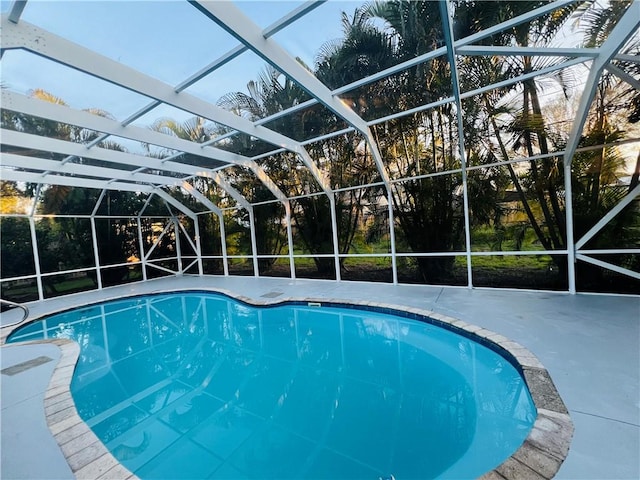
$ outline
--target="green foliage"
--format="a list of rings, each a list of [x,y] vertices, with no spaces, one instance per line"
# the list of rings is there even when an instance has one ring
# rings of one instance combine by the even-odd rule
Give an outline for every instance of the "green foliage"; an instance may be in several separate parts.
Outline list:
[[[15,217],[0,217],[0,237],[2,240],[2,247],[0,250],[0,262],[3,278],[8,278],[35,274],[30,228],[28,219]]]
[[[90,223],[88,219],[66,218],[41,218],[36,223],[36,233],[40,255],[40,267],[43,272],[50,272],[95,266],[92,243]]]

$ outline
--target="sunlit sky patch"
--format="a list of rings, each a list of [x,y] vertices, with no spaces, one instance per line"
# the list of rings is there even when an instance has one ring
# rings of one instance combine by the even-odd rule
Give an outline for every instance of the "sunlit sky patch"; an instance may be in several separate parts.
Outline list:
[[[200,13],[186,1],[54,1],[32,0],[26,4],[21,20],[35,25],[174,86],[238,45],[237,41]],[[64,100],[71,107],[81,109],[96,107],[108,111],[121,121],[149,102],[144,97],[41,58],[27,52],[6,52],[2,62],[2,86],[25,95],[32,89],[41,88]],[[276,40],[295,57],[312,67],[317,52],[325,42],[341,37],[341,11],[351,14],[363,2],[328,1],[277,34]],[[215,73],[190,87],[189,92],[212,103],[227,93],[246,89],[247,83],[258,76],[265,62],[247,51]],[[237,7],[254,22],[264,29],[303,3],[296,1],[236,1]],[[152,111],[156,118],[176,114],[175,110],[160,106]],[[1,0],[2,13],[10,10],[12,2]],[[193,115],[186,111],[176,120],[183,120]]]

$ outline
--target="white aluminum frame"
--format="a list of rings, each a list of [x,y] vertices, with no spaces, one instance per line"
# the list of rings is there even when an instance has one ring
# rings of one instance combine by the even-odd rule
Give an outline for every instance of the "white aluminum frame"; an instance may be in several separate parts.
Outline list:
[[[239,45],[173,87],[132,68],[123,65],[77,44],[20,20],[27,0],[16,0],[8,13],[1,16],[2,42],[0,54],[9,49],[23,49],[151,98],[151,102],[121,122],[115,121],[70,108],[37,100],[6,90],[1,91],[3,108],[100,132],[97,138],[87,145],[2,129],[0,133],[4,145],[67,155],[63,162],[5,152],[0,159],[1,180],[36,183],[38,187],[30,213],[24,216],[29,219],[36,275],[4,279],[0,282],[36,278],[40,299],[44,298],[42,276],[96,269],[98,288],[102,288],[101,267],[98,254],[95,223],[98,207],[106,190],[118,190],[148,194],[147,203],[136,216],[142,259],[143,278],[147,279],[146,266],[167,270],[150,262],[147,255],[142,251],[141,222],[146,205],[154,194],[194,221],[195,234],[193,240],[172,213],[166,217],[175,230],[178,271],[179,275],[197,263],[199,275],[203,274],[198,215],[213,213],[219,220],[224,275],[229,275],[228,259],[233,258],[252,258],[254,276],[259,276],[258,262],[259,258],[288,258],[292,278],[296,278],[295,258],[325,257],[334,259],[336,280],[340,281],[340,258],[391,257],[394,284],[398,282],[396,258],[432,256],[466,256],[468,288],[473,288],[471,257],[486,255],[566,255],[569,267],[569,293],[576,293],[575,263],[578,259],[637,279],[640,274],[588,256],[605,253],[638,253],[639,249],[583,250],[584,245],[640,194],[640,186],[636,187],[586,234],[575,242],[573,232],[573,212],[571,198],[571,163],[576,152],[584,150],[578,144],[601,75],[606,70],[635,88],[640,90],[640,81],[611,61],[639,62],[636,57],[620,53],[627,40],[640,29],[640,0],[635,0],[600,48],[552,48],[474,45],[475,42],[570,4],[574,0],[559,0],[462,39],[453,38],[449,1],[440,2],[445,44],[439,48],[332,91],[305,69],[271,37],[322,4],[325,0],[307,1],[262,31],[232,3],[187,0],[199,11],[240,41]],[[467,166],[462,130],[462,100],[487,91],[589,62],[589,73],[565,151],[501,161],[491,165]],[[492,252],[475,252],[471,250],[467,171],[544,158],[563,157],[565,179],[567,249],[558,251]],[[405,253],[396,251],[392,188],[395,183],[445,174],[462,174],[465,232],[465,250],[461,252]],[[390,180],[371,130],[372,126],[448,103],[456,107],[458,122],[458,147],[461,164],[460,169]],[[247,50],[251,50],[303,87],[313,98],[274,115],[252,122],[187,93],[186,89]],[[102,193],[90,216],[95,266],[87,269],[41,274],[35,224],[37,199],[43,185],[60,185],[101,189]],[[327,195],[331,206],[333,254],[294,254],[290,201],[297,197],[287,198],[256,160],[285,151],[294,153],[317,181],[321,191],[310,195]],[[340,100],[340,95],[446,54],[452,73],[452,97],[384,117],[365,121]],[[335,193],[345,190],[383,185],[387,193],[391,250],[388,254],[339,254]],[[304,146],[354,131],[359,132],[365,140],[381,177],[381,182],[332,190]],[[456,57],[473,55],[569,57],[569,61],[468,92],[460,92]],[[231,128],[230,133],[201,144],[133,126],[132,122],[162,104],[167,104]],[[270,121],[320,103],[348,123],[349,127],[299,142],[262,126]],[[289,254],[283,255],[262,255],[257,252],[254,206],[273,202],[283,204]],[[250,256],[228,256],[224,220],[224,212],[242,207],[248,211],[252,251]],[[251,171],[274,196],[274,200],[252,204],[233,187],[222,170],[229,165],[237,165]],[[179,152],[171,157],[159,159],[104,149],[96,145],[112,135],[154,145]],[[272,151],[250,158],[212,147],[216,143],[241,132],[279,147]],[[211,178],[238,206],[219,207],[188,182],[197,177]],[[223,162],[220,168],[203,168],[182,163],[176,160],[183,152]],[[173,197],[165,188],[180,188],[206,208],[206,212],[195,213]],[[71,162],[75,158],[93,159],[138,168],[133,171]],[[195,261],[185,266],[179,240],[181,230],[196,253]],[[179,174],[180,178],[159,174],[155,171]]]

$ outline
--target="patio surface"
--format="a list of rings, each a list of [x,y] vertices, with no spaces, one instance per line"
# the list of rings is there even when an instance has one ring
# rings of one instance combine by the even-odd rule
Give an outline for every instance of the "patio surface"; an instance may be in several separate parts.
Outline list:
[[[563,479],[640,479],[640,297],[601,295],[570,295],[561,293],[494,290],[365,283],[242,277],[186,277],[160,279],[30,303],[30,319],[52,312],[99,301],[129,295],[181,289],[218,289],[259,300],[267,300],[276,292],[281,294],[275,300],[285,297],[306,297],[380,302],[435,311],[499,333],[523,345],[536,355],[550,373],[575,425],[575,432],[570,451],[556,478]],[[23,364],[23,369],[18,368],[1,375],[1,479],[65,479],[74,477],[47,426],[44,415],[44,393],[61,352],[55,345],[40,344],[25,346],[3,346],[0,350],[1,369]],[[2,315],[2,325],[18,320],[22,312],[12,311]]]

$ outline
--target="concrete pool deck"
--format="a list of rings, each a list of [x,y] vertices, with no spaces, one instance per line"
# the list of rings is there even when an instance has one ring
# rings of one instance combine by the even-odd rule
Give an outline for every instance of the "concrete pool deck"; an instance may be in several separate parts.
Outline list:
[[[596,478],[605,479],[640,478],[640,297],[592,295],[571,295],[548,292],[527,292],[363,283],[240,277],[186,277],[166,278],[90,292],[29,304],[32,319],[50,312],[122,296],[174,289],[220,289],[257,300],[285,297],[304,297],[378,302],[435,311],[496,332],[523,345],[535,354],[549,372],[573,420],[575,433],[569,454],[556,477],[568,479]],[[47,427],[43,408],[44,392],[56,362],[56,346],[41,344],[26,346],[4,346],[0,352],[3,369],[43,357],[53,359],[12,376],[2,374],[2,478],[75,478]],[[14,320],[11,312],[3,314],[2,323],[8,323]],[[18,320],[21,312],[12,312]]]

